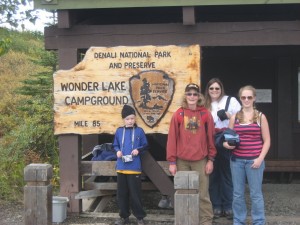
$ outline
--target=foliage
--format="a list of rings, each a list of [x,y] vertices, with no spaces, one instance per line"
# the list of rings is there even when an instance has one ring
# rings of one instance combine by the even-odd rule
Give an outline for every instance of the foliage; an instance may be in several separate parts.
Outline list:
[[[30,9],[23,10],[24,8],[28,8],[29,4],[33,1],[31,0],[1,0],[0,3],[0,25],[3,24],[8,24],[12,26],[13,27],[17,27],[19,23],[25,20],[27,20],[33,23],[36,21],[37,17],[34,13],[34,10]]]
[[[52,75],[56,67],[57,57],[55,52],[48,52],[43,49],[43,44],[41,36],[35,33],[25,32],[8,32],[4,37],[12,40],[11,46],[7,52],[0,57],[0,119],[0,174],[0,199],[18,198],[22,193],[24,184],[23,179],[23,171],[25,166],[31,163],[48,163],[53,165],[54,169],[54,175],[53,184],[58,186],[58,154],[57,139],[53,133],[53,112]]]
[[[8,51],[9,48],[11,43],[11,39],[7,38],[3,39],[5,38],[1,38],[0,41],[0,56],[4,54]]]

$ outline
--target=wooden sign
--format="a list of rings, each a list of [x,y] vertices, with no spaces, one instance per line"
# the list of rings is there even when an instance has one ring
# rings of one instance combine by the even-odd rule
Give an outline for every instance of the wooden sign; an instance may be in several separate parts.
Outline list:
[[[65,134],[69,133],[82,134],[96,134],[105,133],[114,134],[115,130],[124,123],[121,117],[121,111],[124,104],[128,104],[134,107],[137,113],[137,124],[143,128],[146,133],[168,133],[169,125],[172,115],[181,105],[184,94],[185,85],[192,82],[199,84],[200,78],[200,49],[199,45],[184,46],[171,46],[144,46],[130,47],[126,46],[110,47],[91,47],[87,52],[82,62],[69,70],[59,70],[54,75],[54,110],[55,134]]]

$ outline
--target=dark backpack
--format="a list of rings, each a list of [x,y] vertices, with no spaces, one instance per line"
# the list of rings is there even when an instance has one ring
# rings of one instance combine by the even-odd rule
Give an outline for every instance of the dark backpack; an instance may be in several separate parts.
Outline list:
[[[112,146],[112,143],[103,143],[105,144],[97,145],[94,147],[92,152],[93,156],[91,160],[94,161],[116,161],[117,159],[116,153],[115,152]]]
[[[117,157],[112,145],[112,143],[103,143],[105,144],[97,145],[93,148],[92,153],[93,157],[92,157],[91,161],[116,161],[117,159]],[[111,176],[98,176],[95,178],[95,182],[105,182],[109,181],[110,177]],[[116,182],[116,177],[112,177],[113,178]]]

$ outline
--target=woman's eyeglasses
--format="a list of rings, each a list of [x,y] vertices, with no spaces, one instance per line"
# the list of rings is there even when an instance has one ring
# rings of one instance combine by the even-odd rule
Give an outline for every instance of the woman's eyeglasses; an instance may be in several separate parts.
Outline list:
[[[240,96],[241,100],[247,100],[245,99],[252,100],[253,98],[253,96],[241,96],[241,98]]]
[[[198,96],[200,94],[196,93],[186,93],[186,96]]]
[[[220,90],[220,88],[218,87],[210,87],[209,90]]]

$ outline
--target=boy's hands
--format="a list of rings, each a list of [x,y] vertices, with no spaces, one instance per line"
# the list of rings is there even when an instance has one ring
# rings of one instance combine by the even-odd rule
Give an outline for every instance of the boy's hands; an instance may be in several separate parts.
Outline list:
[[[131,153],[132,156],[137,156],[139,153],[140,152],[136,149],[134,149]],[[120,150],[118,151],[117,152],[116,154],[118,158],[121,158],[123,155],[121,151]]]
[[[132,156],[137,156],[139,153],[140,152],[136,149],[134,149],[131,153]]]
[[[117,157],[120,158],[122,157],[122,153],[119,149],[119,151],[117,151]]]

